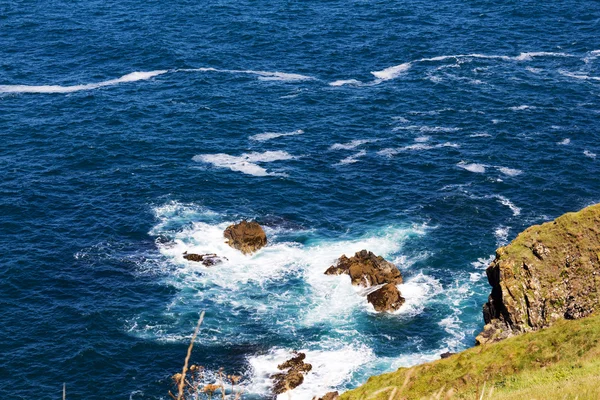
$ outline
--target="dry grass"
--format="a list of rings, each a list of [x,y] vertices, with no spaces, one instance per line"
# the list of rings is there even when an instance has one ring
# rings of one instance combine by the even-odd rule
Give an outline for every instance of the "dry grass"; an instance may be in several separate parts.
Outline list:
[[[177,388],[177,397],[170,391],[168,392],[171,398],[175,400],[198,399],[206,397],[210,400],[219,392],[222,400],[225,400],[227,396],[225,384],[226,379],[231,385],[231,392],[228,396],[234,400],[240,400],[244,390],[240,389],[236,391],[235,387],[241,380],[243,376],[235,375],[226,375],[222,368],[217,372],[218,379],[216,383],[207,383],[203,367],[193,364],[188,367],[195,341],[204,318],[205,312],[203,311],[200,316],[194,332],[189,344],[181,373],[177,373],[172,376],[172,380]]]

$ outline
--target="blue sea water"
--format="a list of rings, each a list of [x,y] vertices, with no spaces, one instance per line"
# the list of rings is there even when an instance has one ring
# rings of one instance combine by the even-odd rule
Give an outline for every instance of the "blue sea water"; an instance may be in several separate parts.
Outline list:
[[[180,370],[199,311],[207,314],[191,359],[213,373],[222,367],[229,373],[243,373],[247,398],[269,398],[269,375],[293,350],[304,350],[313,368],[292,398],[301,400],[330,391],[355,387],[372,375],[438,358],[441,352],[468,349],[483,325],[481,309],[489,291],[484,271],[497,247],[507,243],[526,227],[600,201],[600,7],[597,1],[373,1],[203,1],[7,1],[0,2],[0,229],[0,392],[2,398],[59,398],[65,381],[68,399],[165,399],[171,386],[170,375]],[[376,314],[347,279],[322,275],[337,257],[367,248],[397,264],[406,279],[400,288],[408,303],[396,314]],[[242,256],[223,244],[222,229],[241,218],[255,219],[265,226],[271,244],[253,256]],[[229,258],[227,263],[210,269],[182,259],[183,251],[216,252]]]

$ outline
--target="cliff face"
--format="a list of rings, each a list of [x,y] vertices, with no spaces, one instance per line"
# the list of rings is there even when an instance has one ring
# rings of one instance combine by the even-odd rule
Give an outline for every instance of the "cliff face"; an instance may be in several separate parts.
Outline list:
[[[508,245],[497,250],[496,257],[486,271],[492,290],[487,303],[483,307],[484,320],[486,324],[483,331],[475,338],[478,344],[493,342],[521,333],[549,326],[556,320],[581,318],[600,308],[600,203],[574,213],[568,213],[551,222],[530,227],[519,235]]]

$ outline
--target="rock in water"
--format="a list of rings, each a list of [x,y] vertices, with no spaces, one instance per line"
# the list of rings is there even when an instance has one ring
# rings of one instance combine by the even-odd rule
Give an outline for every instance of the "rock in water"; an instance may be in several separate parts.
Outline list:
[[[349,258],[344,255],[339,258],[337,264],[328,268],[324,273],[328,275],[335,275],[346,274],[350,275],[352,284],[367,287],[387,283],[402,284],[402,275],[395,265],[385,260],[383,257],[374,255],[371,251],[363,250]]]
[[[339,398],[339,392],[337,391],[333,391],[335,392],[329,392],[327,393],[323,396],[318,399],[319,400],[335,400]]]
[[[213,253],[209,254],[199,254],[189,253],[189,255],[186,251],[183,255],[184,258],[190,261],[199,262],[206,266],[213,266],[222,263],[223,261],[218,255]]]
[[[550,326],[557,319],[574,319],[584,317],[596,310],[600,310],[600,203],[574,213],[568,213],[551,222],[533,226],[527,229],[508,245],[497,250],[495,259],[486,270],[487,275],[492,291],[487,302],[483,308],[484,319],[486,324],[483,331],[476,338],[477,344],[495,342],[514,335]]]
[[[398,310],[405,301],[405,299],[401,296],[400,292],[395,284],[389,283],[367,295],[367,300],[374,306],[375,310],[379,312],[384,311],[393,311]]]
[[[282,364],[278,365],[278,369],[285,372],[270,375],[274,382],[273,387],[273,393],[278,394],[284,393],[288,390],[291,390],[303,383],[304,378],[304,374],[308,372],[312,369],[312,365],[304,362],[306,356],[305,353],[296,353],[296,355]]]
[[[250,254],[265,246],[267,243],[267,238],[265,233],[261,226],[255,221],[248,222],[244,220],[237,224],[231,225],[225,229],[224,236],[227,240],[227,244],[245,254]]]

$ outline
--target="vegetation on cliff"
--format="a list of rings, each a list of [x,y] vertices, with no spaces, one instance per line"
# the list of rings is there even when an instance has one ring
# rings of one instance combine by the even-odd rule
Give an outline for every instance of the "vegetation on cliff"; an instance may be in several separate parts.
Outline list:
[[[341,400],[446,398],[459,399],[479,399],[483,392],[483,399],[576,399],[599,399],[600,392],[600,315],[595,315],[573,321],[561,320],[551,327],[535,332],[527,333],[495,343],[478,346],[444,359],[408,368],[401,368],[394,372],[372,377],[362,386],[341,395]]]
[[[600,203],[574,213],[567,213],[553,221],[531,227],[522,232],[507,246],[498,249],[494,260],[486,271],[492,290],[489,300],[484,307],[485,328],[477,338],[478,343],[494,342],[513,335],[546,327],[561,319],[577,319],[588,315],[600,308]]]

